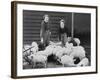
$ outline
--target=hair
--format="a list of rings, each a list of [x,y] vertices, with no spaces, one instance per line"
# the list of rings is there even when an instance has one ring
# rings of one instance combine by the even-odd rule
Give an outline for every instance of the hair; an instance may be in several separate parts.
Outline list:
[[[60,22],[64,22],[65,24],[65,20],[63,19],[61,19]]]
[[[46,13],[43,17],[44,20],[46,15],[47,16],[49,17],[48,13],[47,15]]]

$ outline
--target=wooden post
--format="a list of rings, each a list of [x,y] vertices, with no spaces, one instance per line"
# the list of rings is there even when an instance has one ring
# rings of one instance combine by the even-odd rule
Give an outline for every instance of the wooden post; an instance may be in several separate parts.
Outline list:
[[[72,13],[72,23],[71,34],[72,40],[74,37],[74,13]]]

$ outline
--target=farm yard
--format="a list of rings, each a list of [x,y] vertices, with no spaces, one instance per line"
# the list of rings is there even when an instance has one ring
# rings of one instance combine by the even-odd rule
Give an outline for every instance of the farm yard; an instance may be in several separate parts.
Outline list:
[[[69,50],[73,50],[73,49],[72,45],[71,48],[70,45],[72,44],[67,44],[66,47],[69,47],[68,49],[64,47],[63,48],[61,47],[57,47],[62,44],[53,43],[48,46],[47,46],[45,50],[37,51],[36,49],[40,50],[38,49],[40,48],[34,48],[37,47],[36,43],[34,41],[32,46],[34,46],[34,47],[30,49],[30,47],[28,46],[27,44],[24,48],[26,51],[23,53],[25,57],[27,54],[27,58],[24,58],[25,61],[23,61],[23,69],[31,69],[35,68],[33,69],[44,68],[53,68],[68,67],[77,67],[90,66],[90,54],[87,53],[90,53],[90,49],[88,48],[85,49],[81,46],[79,46],[80,48],[79,51],[77,49],[77,53],[78,52],[81,52],[78,54],[76,53],[74,56],[73,54],[73,58],[70,58],[70,57],[73,52]],[[84,59],[86,58],[85,62],[84,62],[80,64],[80,62]],[[63,58],[61,57],[65,56],[65,61],[63,61]],[[27,46],[29,47],[29,48],[29,49],[27,49],[25,48],[27,48]],[[83,49],[83,53],[82,50],[80,50],[81,49]],[[35,43],[35,45],[33,44]],[[78,47],[77,45],[76,47]],[[38,56],[35,56],[36,55]],[[40,56],[41,55],[43,56]],[[77,58],[76,56],[77,55]]]
[[[74,28],[73,39],[77,45],[78,46],[74,46],[74,42],[70,43],[70,40],[63,46],[61,42],[58,40],[58,36],[59,22],[61,18],[65,18],[64,19],[66,22],[68,34],[69,39],[70,38],[72,37],[72,13],[70,12],[57,12],[39,11],[23,10],[23,69],[30,69],[47,68],[52,68],[69,67],[82,67],[91,66],[91,33],[90,28],[91,30],[90,19],[91,19],[90,14],[86,13],[75,13],[74,16]],[[51,34],[49,45],[45,47],[40,42],[40,32],[42,17],[44,14],[48,14],[50,16],[50,20]],[[70,35],[71,37],[69,37]],[[75,40],[76,38],[76,42]],[[78,38],[78,42],[77,40]]]

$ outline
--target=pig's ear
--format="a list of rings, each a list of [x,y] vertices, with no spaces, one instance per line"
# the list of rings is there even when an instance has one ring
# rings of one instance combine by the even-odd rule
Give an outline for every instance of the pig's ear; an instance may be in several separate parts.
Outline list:
[[[79,38],[74,38],[74,41],[78,44],[76,45],[80,45],[80,43],[81,43]]]
[[[73,43],[70,43],[70,46],[73,47]]]
[[[31,59],[33,59],[33,56],[31,56]]]
[[[83,64],[80,65],[83,66]]]

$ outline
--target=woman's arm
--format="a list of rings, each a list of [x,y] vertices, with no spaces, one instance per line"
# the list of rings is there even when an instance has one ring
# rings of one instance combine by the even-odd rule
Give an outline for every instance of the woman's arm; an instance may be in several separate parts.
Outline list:
[[[42,20],[41,24],[40,35],[41,42],[43,42],[43,38],[44,32],[44,22]]]

